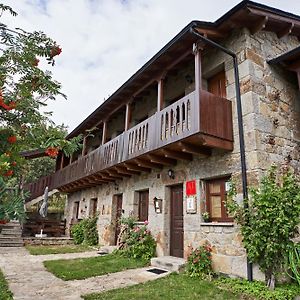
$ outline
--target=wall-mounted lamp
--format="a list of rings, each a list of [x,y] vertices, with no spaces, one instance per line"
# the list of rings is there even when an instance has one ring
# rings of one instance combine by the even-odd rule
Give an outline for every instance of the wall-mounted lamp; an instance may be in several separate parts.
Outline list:
[[[175,174],[174,170],[170,169],[169,168],[168,173],[169,178],[174,179],[175,178]]]
[[[162,213],[162,199],[155,197],[153,199],[155,212],[158,213]]]

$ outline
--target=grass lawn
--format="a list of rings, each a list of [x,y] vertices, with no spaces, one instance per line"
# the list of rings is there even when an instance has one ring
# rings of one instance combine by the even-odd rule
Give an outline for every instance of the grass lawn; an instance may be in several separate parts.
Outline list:
[[[9,291],[7,282],[6,281],[3,274],[0,269],[0,299],[3,300],[13,300],[13,294]]]
[[[47,270],[52,273],[56,276],[64,280],[84,279],[86,278],[122,271],[128,269],[143,267],[147,265],[147,262],[140,260],[127,258],[112,254],[103,256],[87,258],[83,258],[64,260],[59,260],[45,261],[44,264]]]
[[[53,254],[74,253],[79,252],[92,251],[96,249],[89,246],[83,245],[54,245],[50,246],[42,245],[27,245],[26,248],[30,253],[32,255],[42,255]]]
[[[219,300],[237,300],[241,298],[232,293],[218,288],[212,283],[198,279],[200,278],[191,278],[184,274],[170,274],[172,275],[153,281],[149,281],[145,283],[125,288],[113,290],[107,292],[87,295],[82,297],[86,300],[126,300],[130,299],[135,300],[155,300],[159,299],[164,300],[191,299],[212,300],[210,299]]]

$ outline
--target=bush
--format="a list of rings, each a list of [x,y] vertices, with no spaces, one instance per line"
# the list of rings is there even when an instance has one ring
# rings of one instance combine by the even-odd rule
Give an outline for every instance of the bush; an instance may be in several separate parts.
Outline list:
[[[212,266],[211,261],[211,249],[210,245],[206,244],[192,251],[193,252],[189,255],[186,270],[190,277],[199,277],[202,279],[211,279],[213,274]]]
[[[215,284],[220,288],[228,290],[236,294],[242,294],[251,297],[250,299],[273,300],[294,300],[296,296],[300,294],[300,289],[297,285],[293,284],[278,285],[273,291],[267,288],[263,282],[254,281],[250,282],[246,280],[225,278],[221,278],[217,280],[216,279]]]
[[[97,217],[91,217],[93,218],[89,218],[81,220],[78,224],[73,225],[71,231],[73,239],[75,244],[81,244],[83,243],[90,246],[97,245],[98,243],[97,219]]]
[[[138,259],[142,259],[148,261],[155,255],[156,249],[156,242],[152,236],[150,230],[147,229],[147,221],[141,226],[135,225],[135,218],[124,218],[120,221],[123,227],[121,233],[121,241],[120,246],[118,252],[123,255],[134,258]]]

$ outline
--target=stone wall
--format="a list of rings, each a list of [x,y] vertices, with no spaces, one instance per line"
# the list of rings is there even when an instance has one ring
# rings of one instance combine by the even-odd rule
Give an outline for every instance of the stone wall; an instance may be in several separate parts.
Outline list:
[[[168,167],[162,170],[136,176],[99,187],[87,189],[69,195],[68,205],[66,211],[68,224],[74,216],[73,211],[74,201],[80,201],[80,218],[87,217],[89,209],[88,204],[90,198],[98,198],[98,207],[99,217],[98,224],[100,244],[114,244],[115,217],[115,210],[112,204],[114,195],[123,194],[123,203],[124,215],[137,215],[137,192],[142,190],[149,189],[149,227],[157,241],[157,255],[169,255],[170,227],[170,186],[177,184],[183,184],[185,196],[185,183],[190,180],[197,180],[197,211],[194,215],[186,213],[186,196],[183,200],[184,210],[184,252],[186,257],[191,249],[207,241],[212,245],[214,270],[237,276],[246,277],[246,255],[242,243],[242,238],[236,224],[204,224],[201,215],[205,210],[205,180],[222,176],[230,175],[238,179],[238,199],[241,199],[240,170],[240,158],[233,69],[231,58],[216,49],[203,52],[203,87],[206,87],[206,79],[221,69],[225,69],[227,98],[232,101],[233,113],[234,148],[232,152],[213,150],[211,156],[207,157],[195,156],[192,162],[178,162],[174,168],[175,178],[171,180],[167,175]],[[252,36],[247,29],[235,31],[223,44],[238,54],[245,135],[247,168],[249,185],[256,185],[262,175],[272,164],[290,163],[295,169],[299,170],[300,109],[297,83],[293,81],[292,75],[278,68],[269,66],[265,61],[299,45],[298,39],[291,37],[286,37],[279,40],[276,35],[270,32],[260,32]],[[161,214],[155,213],[153,203],[154,197],[163,199],[163,210]],[[255,265],[254,274],[255,279],[263,279],[263,275]],[[166,89],[166,97],[172,97],[171,93]]]

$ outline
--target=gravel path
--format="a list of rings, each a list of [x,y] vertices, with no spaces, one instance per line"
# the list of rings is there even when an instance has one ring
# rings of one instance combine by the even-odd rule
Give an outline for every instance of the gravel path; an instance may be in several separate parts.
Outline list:
[[[14,300],[79,300],[81,295],[108,290],[116,288],[128,286],[156,279],[164,276],[168,274],[156,275],[146,271],[150,267],[136,269],[94,277],[82,280],[64,281],[56,277],[44,268],[43,261],[47,260],[80,258],[97,256],[97,252],[90,252],[46,255],[32,256],[24,247],[14,248],[3,248],[0,248],[0,267],[9,283],[10,290],[14,293]]]

